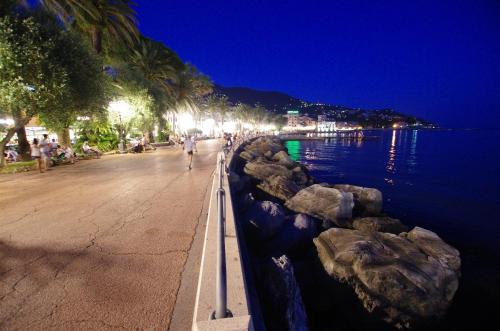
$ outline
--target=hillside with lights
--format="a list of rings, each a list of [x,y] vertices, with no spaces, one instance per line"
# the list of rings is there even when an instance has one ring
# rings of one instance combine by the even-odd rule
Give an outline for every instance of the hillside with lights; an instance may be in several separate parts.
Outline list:
[[[369,109],[355,108],[346,106],[315,102],[309,102],[291,96],[285,93],[273,91],[263,91],[245,87],[225,87],[220,85],[216,85],[213,91],[217,94],[226,95],[232,104],[244,103],[253,106],[257,104],[261,105],[274,114],[285,114],[290,110],[298,110],[301,115],[307,115],[314,118],[320,115],[325,115],[332,120],[358,123],[364,127],[381,128],[391,127],[395,126],[400,127],[413,127],[436,128],[437,124],[431,122],[425,119],[408,114],[404,114],[388,108],[382,109]]]

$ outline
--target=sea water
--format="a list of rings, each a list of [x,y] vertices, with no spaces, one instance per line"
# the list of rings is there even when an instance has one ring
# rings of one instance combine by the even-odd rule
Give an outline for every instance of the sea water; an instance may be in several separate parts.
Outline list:
[[[460,285],[446,319],[445,330],[469,330],[487,322],[495,322],[499,319],[496,307],[500,292],[500,130],[444,130],[382,130],[364,131],[363,139],[344,139],[340,138],[302,141],[289,141],[285,143],[291,157],[305,165],[317,180],[335,184],[350,184],[376,188],[383,192],[384,200],[384,212],[400,220],[409,227],[420,226],[435,232],[445,241],[460,250],[462,262],[462,274]]]

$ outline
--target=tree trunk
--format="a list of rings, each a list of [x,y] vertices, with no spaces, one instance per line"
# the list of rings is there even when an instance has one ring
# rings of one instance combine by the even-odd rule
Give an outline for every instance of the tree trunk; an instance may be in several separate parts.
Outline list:
[[[6,164],[6,162],[4,154],[6,144],[8,143],[15,133],[16,132],[16,128],[14,127],[15,128],[10,128],[7,132],[6,136],[0,142],[0,168],[5,166]]]
[[[71,145],[69,128],[65,128],[63,129],[57,133],[59,141],[59,144],[62,146],[69,146]]]
[[[96,52],[97,54],[101,54],[102,52],[102,30],[98,27],[94,27],[91,32],[91,39],[93,48]]]
[[[16,132],[18,139],[18,146],[19,150],[18,154],[22,161],[30,161],[31,159],[30,149],[30,145],[27,139],[26,131],[24,125],[23,125],[17,129]]]

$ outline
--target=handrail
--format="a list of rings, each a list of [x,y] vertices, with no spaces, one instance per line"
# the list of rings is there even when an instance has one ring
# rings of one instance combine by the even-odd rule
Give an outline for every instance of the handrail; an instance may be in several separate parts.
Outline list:
[[[216,308],[210,318],[211,319],[221,319],[233,316],[227,306],[227,275],[226,264],[225,241],[226,202],[225,191],[223,187],[224,181],[225,161],[222,155],[219,161],[219,187],[216,192],[217,196],[217,258],[216,281]]]

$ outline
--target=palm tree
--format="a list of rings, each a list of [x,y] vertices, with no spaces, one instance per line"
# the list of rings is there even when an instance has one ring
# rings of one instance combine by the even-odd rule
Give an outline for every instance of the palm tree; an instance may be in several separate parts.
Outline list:
[[[40,0],[43,6],[57,15],[68,25],[71,25],[85,34],[90,38],[94,50],[100,55],[103,51],[103,42],[110,45],[116,41],[130,45],[134,43],[139,36],[135,17],[136,13],[132,7],[136,4],[129,0],[89,0],[85,1],[79,0]]]
[[[236,120],[238,121],[240,132],[243,131],[243,122],[248,122],[250,118],[251,114],[251,107],[248,105],[243,103],[239,103],[235,108],[234,115]]]
[[[171,82],[173,88],[175,92],[176,100],[175,108],[177,109],[184,108],[194,113],[200,110],[198,106],[202,97],[212,92],[213,84],[208,77],[198,72],[196,68],[189,64],[187,64],[184,70],[177,71],[176,79]]]
[[[208,112],[215,118],[219,118],[221,123],[221,128],[223,130],[224,120],[230,108],[229,106],[228,97],[224,95],[214,95],[216,94],[208,96],[207,104]]]
[[[141,72],[145,79],[152,83],[164,89],[165,93],[169,96],[174,96],[174,91],[171,82],[177,80],[177,72],[184,69],[185,67],[178,55],[163,44],[147,38],[146,37],[142,37],[132,50],[128,60],[131,67]]]

